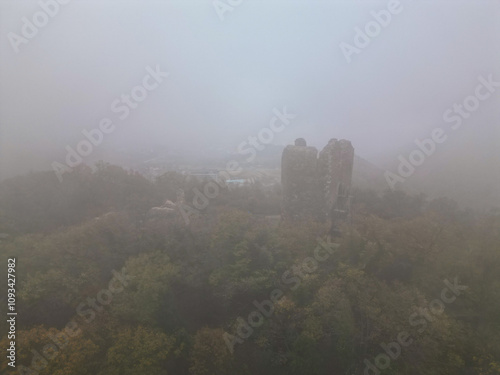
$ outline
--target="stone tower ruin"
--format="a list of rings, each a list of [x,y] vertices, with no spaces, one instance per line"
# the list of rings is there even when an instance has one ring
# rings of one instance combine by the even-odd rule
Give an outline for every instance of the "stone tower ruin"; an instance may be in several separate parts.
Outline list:
[[[354,158],[354,149],[350,141],[344,140],[331,139],[327,145],[319,154],[316,148],[307,146],[306,141],[301,138],[295,141],[295,145],[286,147],[283,153],[282,162],[282,174],[283,200],[282,215],[285,220],[313,217],[321,220],[330,219],[333,225],[340,220],[344,220],[349,216],[351,183]]]
[[[321,152],[319,156],[318,167],[318,171],[320,182],[324,214],[328,216],[333,220],[346,219],[349,213],[350,197],[351,186],[354,157],[354,149],[350,141],[344,140],[331,139],[328,144]]]
[[[308,147],[306,141],[301,138],[296,140],[294,146],[288,146],[284,149],[282,157],[282,172],[283,204],[282,215],[284,219],[296,219],[307,216],[316,216],[318,213],[318,183],[317,174],[318,152],[316,148],[312,147]]]

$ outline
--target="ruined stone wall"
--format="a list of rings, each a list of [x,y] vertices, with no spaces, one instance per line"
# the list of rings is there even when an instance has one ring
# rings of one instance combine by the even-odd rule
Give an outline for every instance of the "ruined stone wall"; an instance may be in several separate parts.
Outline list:
[[[319,187],[317,177],[317,149],[313,147],[307,147],[304,142],[297,141],[295,146],[287,146],[283,152],[282,161],[283,210],[282,213],[284,219],[296,219],[306,216],[317,215],[318,209],[318,197]]]
[[[324,203],[323,208],[324,214],[330,215],[333,209],[348,210],[347,206],[351,188],[352,174],[354,159],[354,149],[350,141],[342,140],[332,139],[319,155],[318,168],[319,179],[323,197],[322,198]]]
[[[308,147],[304,139],[298,139],[294,146],[287,146],[283,152],[282,163],[283,210],[283,219],[296,219],[310,216],[321,219],[338,219],[338,212],[345,212],[349,209],[348,204],[351,186],[353,164],[354,160],[354,150],[350,141],[332,139],[319,155],[317,149],[313,147]]]

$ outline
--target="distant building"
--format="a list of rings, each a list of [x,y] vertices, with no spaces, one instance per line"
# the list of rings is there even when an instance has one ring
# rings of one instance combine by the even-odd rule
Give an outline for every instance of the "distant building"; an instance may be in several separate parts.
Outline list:
[[[250,182],[250,181],[246,179],[229,179],[225,181],[225,184],[230,187],[233,186],[243,186],[251,183]]]

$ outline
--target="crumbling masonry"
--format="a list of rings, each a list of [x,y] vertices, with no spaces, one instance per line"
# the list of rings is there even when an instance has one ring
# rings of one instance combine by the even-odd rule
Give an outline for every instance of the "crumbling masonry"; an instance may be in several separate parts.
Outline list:
[[[354,158],[354,150],[350,141],[344,140],[331,139],[328,144],[319,154],[319,159],[317,149],[313,147],[308,147],[306,141],[301,138],[296,140],[294,146],[287,146],[284,150],[282,158],[282,174],[283,200],[282,215],[284,220],[294,220],[308,217],[312,217],[321,220],[329,219],[334,223],[340,220],[345,220],[349,214],[350,193]]]

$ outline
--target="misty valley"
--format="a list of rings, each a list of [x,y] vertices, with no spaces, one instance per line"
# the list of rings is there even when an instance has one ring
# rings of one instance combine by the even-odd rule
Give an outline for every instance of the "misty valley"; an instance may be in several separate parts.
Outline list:
[[[0,375],[500,375],[500,1],[314,0],[123,0],[117,1],[1,0],[0,9],[0,203]]]

